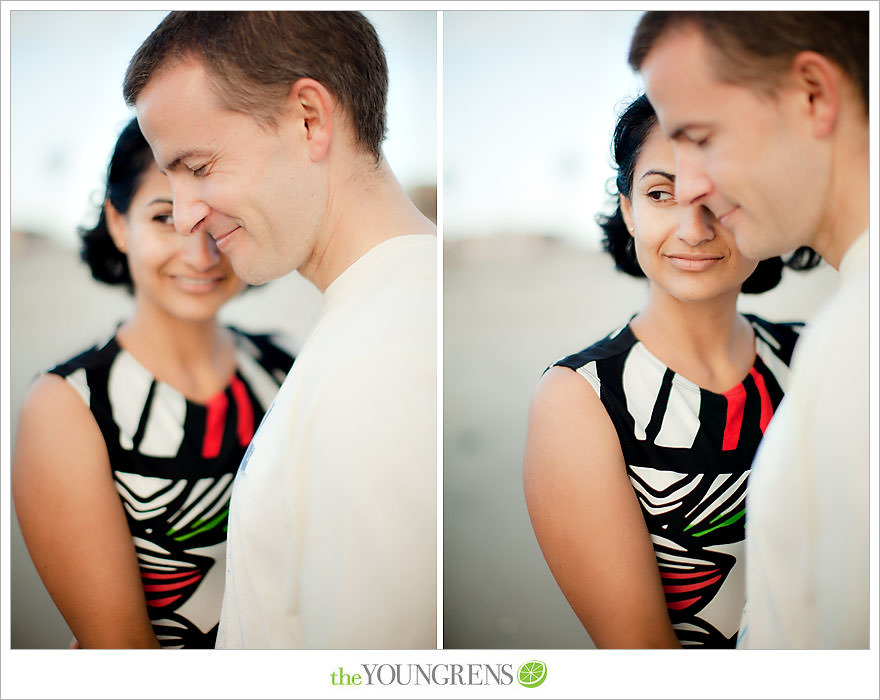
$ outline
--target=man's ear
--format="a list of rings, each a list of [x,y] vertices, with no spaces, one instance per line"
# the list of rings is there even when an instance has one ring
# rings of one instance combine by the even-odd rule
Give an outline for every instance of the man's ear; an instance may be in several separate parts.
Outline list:
[[[127,253],[126,235],[127,225],[124,216],[113,206],[108,198],[104,203],[104,213],[108,231],[112,240],[119,251],[123,253]]]
[[[297,128],[307,144],[310,159],[314,162],[322,161],[327,155],[334,132],[334,108],[337,101],[322,84],[311,78],[301,78],[292,85],[288,97],[288,107],[296,123]]]
[[[795,89],[805,96],[804,104],[813,123],[813,134],[818,137],[826,137],[832,133],[840,113],[841,101],[841,82],[845,77],[841,69],[822,54],[812,51],[802,51],[796,55],[792,62],[789,75]]]

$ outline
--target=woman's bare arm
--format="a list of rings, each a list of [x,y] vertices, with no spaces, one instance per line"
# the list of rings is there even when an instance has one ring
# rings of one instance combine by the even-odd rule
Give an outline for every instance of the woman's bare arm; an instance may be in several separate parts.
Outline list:
[[[35,382],[22,407],[12,466],[12,490],[21,530],[40,577],[82,648],[159,647],[147,613],[134,546],[120,499],[114,485],[106,446],[92,414],[73,388],[57,375],[45,375]]]
[[[524,484],[528,510],[537,539],[555,579],[597,647],[606,648],[680,647],[671,625],[652,543],[627,473],[617,433],[602,403],[586,380],[567,368],[553,367],[542,378],[531,406],[524,464]]]

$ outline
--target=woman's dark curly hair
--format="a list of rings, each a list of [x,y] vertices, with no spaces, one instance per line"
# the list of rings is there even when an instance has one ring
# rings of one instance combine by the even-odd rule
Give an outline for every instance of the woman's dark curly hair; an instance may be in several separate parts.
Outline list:
[[[103,203],[108,200],[119,213],[126,214],[147,170],[154,161],[151,149],[140,131],[137,120],[133,118],[125,127],[118,138],[108,167],[106,194],[101,207],[98,223],[92,228],[78,228],[82,243],[80,254],[82,260],[88,264],[95,279],[108,284],[126,286],[129,292],[134,292],[126,255],[117,248],[109,233]]]
[[[657,125],[657,115],[646,97],[643,93],[627,106],[619,117],[612,139],[612,156],[616,165],[617,174],[615,179],[616,193],[610,192],[615,198],[616,205],[612,215],[598,214],[596,220],[603,232],[602,246],[613,258],[617,269],[635,277],[646,277],[636,258],[633,240],[623,219],[619,201],[620,197],[631,198],[635,165],[644,143],[653,127]],[[820,256],[809,247],[800,247],[785,260],[778,256],[761,261],[751,275],[744,282],[741,291],[745,293],[761,293],[774,288],[780,282],[784,266],[800,271],[815,267],[821,260]]]

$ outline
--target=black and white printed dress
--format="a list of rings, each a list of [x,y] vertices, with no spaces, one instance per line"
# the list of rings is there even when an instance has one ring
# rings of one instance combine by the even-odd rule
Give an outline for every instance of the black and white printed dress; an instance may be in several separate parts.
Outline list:
[[[744,602],[744,532],[747,479],[755,452],[773,413],[782,399],[800,324],[776,324],[746,314],[756,334],[756,359],[745,380],[723,394],[707,391],[669,369],[636,338],[628,324],[583,351],[560,360],[556,365],[573,369],[591,384],[610,416],[619,437],[629,477],[636,494],[653,543],[671,621],[682,646],[734,648]]]
[[[121,348],[114,335],[110,340],[48,370],[71,384],[90,408],[105,441],[116,486],[122,501],[136,550],[148,610],[156,636],[163,647],[214,648],[224,587],[227,519],[233,479],[246,448],[292,364],[294,358],[268,336],[245,334],[234,328],[237,369],[228,386],[204,404],[191,402],[175,389],[158,380],[127,351]]]

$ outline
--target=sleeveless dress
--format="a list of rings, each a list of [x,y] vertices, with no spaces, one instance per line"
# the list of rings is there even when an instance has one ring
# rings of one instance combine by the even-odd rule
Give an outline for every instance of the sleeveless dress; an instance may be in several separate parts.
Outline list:
[[[253,434],[293,362],[293,357],[266,335],[250,335],[231,328],[236,338],[236,373],[227,387],[204,404],[193,403],[172,387],[158,380],[117,342],[115,335],[101,346],[95,346],[48,371],[69,381],[90,408],[106,444],[115,483],[123,504],[137,554],[148,611],[157,638],[163,647],[214,648],[224,588],[227,519],[233,478]]]
[[[745,380],[723,394],[707,391],[669,369],[636,338],[628,324],[588,348],[554,364],[574,370],[589,382],[610,416],[620,440],[628,474],[651,537],[665,593],[669,615],[679,641],[685,647],[734,648],[744,602],[744,530],[747,481],[755,451],[774,412],[782,399],[800,323],[775,324],[746,314],[755,331],[756,359]]]

